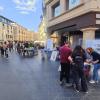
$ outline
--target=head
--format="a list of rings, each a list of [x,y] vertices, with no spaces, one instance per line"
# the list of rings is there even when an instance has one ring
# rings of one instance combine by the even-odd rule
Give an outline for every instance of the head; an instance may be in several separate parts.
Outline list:
[[[7,44],[6,40],[4,43],[5,44]]]
[[[93,52],[93,48],[90,47],[85,50],[90,54]]]
[[[79,45],[78,44],[75,48],[75,50],[79,51],[83,51],[83,48]]]
[[[79,45],[77,45],[73,51],[73,53],[77,54],[77,53],[81,55],[85,52],[84,51],[83,48]]]
[[[68,47],[70,47],[70,43],[67,41],[63,43],[65,44],[64,45]]]

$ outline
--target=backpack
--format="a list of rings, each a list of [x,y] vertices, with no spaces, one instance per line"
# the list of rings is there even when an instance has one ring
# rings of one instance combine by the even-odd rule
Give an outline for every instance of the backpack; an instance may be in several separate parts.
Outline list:
[[[76,55],[74,59],[75,63],[83,63],[83,57],[80,55]]]

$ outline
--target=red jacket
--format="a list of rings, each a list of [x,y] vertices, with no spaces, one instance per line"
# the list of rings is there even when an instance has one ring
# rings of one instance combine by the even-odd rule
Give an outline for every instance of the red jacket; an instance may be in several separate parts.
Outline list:
[[[63,63],[69,63],[70,61],[69,62],[68,57],[72,54],[72,50],[68,47],[65,45],[61,47],[60,48],[60,62]]]

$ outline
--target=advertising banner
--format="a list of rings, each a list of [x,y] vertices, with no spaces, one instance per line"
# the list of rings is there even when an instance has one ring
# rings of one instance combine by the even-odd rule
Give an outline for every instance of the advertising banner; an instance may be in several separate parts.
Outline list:
[[[56,61],[56,60],[58,53],[57,51],[53,51],[51,55],[50,61],[51,60],[52,61]]]
[[[53,42],[50,38],[49,40],[48,38],[46,48],[48,51],[52,51],[53,49]]]

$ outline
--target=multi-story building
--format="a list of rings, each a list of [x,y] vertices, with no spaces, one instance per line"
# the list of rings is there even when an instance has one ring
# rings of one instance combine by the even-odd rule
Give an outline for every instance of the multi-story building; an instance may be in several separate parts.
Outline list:
[[[2,16],[0,16],[0,41],[7,41],[5,40],[12,41],[13,39],[13,34],[14,30],[12,24],[10,23],[14,23],[14,22]]]
[[[60,41],[61,40],[63,40],[67,39],[68,40],[72,43],[73,47],[77,44],[81,44],[82,40],[84,42],[89,39],[89,40],[96,39],[100,38],[100,0],[45,0],[46,9],[47,25],[47,29],[50,34],[51,34],[56,32],[59,37],[61,37]]]
[[[30,31],[24,27],[20,25],[15,22],[8,19],[2,16],[0,16],[0,41],[34,41],[35,39],[35,34],[34,36],[35,33],[31,31]]]
[[[43,18],[39,26],[39,32],[38,30],[39,35],[39,39],[40,41],[44,41],[45,42],[47,38],[46,33],[46,23],[45,18]]]

